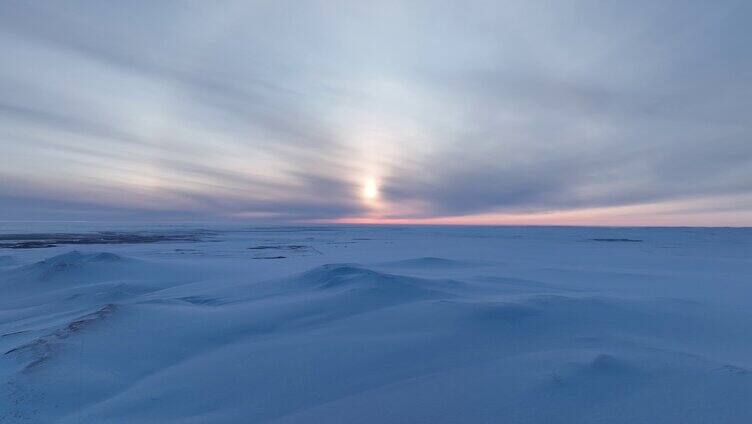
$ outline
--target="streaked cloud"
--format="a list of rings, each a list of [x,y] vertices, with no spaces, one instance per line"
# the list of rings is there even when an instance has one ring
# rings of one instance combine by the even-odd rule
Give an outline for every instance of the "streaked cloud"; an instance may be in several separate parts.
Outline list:
[[[0,4],[0,92],[0,219],[224,219],[410,222],[617,223],[752,225],[752,128],[748,117],[752,104],[752,56],[747,45],[752,7],[747,1],[619,2],[583,1],[567,2],[316,2],[188,2],[7,1]],[[378,196],[362,196],[367,183],[378,188]]]

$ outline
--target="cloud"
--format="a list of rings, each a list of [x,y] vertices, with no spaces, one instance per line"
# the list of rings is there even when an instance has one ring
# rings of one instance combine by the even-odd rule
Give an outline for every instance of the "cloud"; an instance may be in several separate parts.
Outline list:
[[[700,202],[693,217],[707,209],[710,222],[713,198],[724,197],[724,212],[748,216],[752,182],[752,129],[750,125],[752,58],[745,43],[752,6],[745,1],[608,3],[582,0],[568,5],[524,2],[385,2],[378,7],[356,2],[245,3],[131,2],[116,5],[87,1],[61,3],[8,1],[0,5],[0,55],[13,58],[0,69],[0,122],[2,219],[32,214],[64,219],[68,216],[137,218],[315,220],[362,216],[415,219],[490,214],[542,213],[663,203],[680,214],[686,202]],[[379,205],[363,203],[359,186],[369,179],[380,180]]]

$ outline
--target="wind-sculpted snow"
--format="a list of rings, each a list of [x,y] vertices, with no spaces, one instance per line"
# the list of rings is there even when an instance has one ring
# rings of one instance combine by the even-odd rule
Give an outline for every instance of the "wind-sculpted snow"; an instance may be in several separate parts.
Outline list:
[[[16,261],[14,257],[9,255],[1,255],[0,258],[0,267],[7,267],[11,266],[16,265]]]
[[[125,261],[123,257],[110,253],[103,252],[95,253],[83,253],[76,251],[72,251],[54,256],[35,263],[17,268],[7,273],[7,278],[13,280],[41,281],[60,280],[79,277],[88,278],[97,278],[94,274],[100,272],[111,273],[122,268],[121,263]]]
[[[64,341],[98,321],[103,319],[114,313],[118,305],[112,304],[108,304],[92,312],[76,318],[63,326],[19,346],[6,351],[4,354],[22,358],[26,363],[22,371],[28,371],[38,366],[51,357],[55,350],[62,347]]]
[[[384,265],[397,268],[436,269],[467,268],[481,266],[484,264],[468,261],[464,261],[433,257],[424,257],[419,258],[396,261],[384,264]]]
[[[428,296],[441,296],[440,290],[457,290],[461,283],[449,280],[429,280],[379,272],[353,264],[327,264],[304,273],[292,280],[299,282],[301,286],[319,290],[334,289],[361,290],[391,292],[397,300],[401,297],[410,294],[422,294]]]
[[[677,234],[661,239],[662,230],[630,230],[629,237],[646,241],[610,245],[616,254],[604,254],[585,230],[536,230],[534,239],[489,231],[486,237],[457,237],[470,229],[425,230],[398,231],[351,227],[341,231],[265,231],[231,234],[227,241],[195,246],[202,254],[184,258],[160,255],[176,246],[139,250],[59,252],[47,258],[21,256],[16,265],[0,270],[0,423],[226,423],[249,422],[302,423],[493,422],[516,423],[710,423],[745,423],[752,420],[752,317],[748,279],[752,265],[738,250],[750,248],[744,238]],[[299,246],[301,239],[321,254],[291,256],[275,261],[257,261],[247,246]]]

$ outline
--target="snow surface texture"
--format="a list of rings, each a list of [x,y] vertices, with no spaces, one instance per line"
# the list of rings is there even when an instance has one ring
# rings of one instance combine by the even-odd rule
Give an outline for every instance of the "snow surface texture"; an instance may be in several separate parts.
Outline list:
[[[658,229],[411,227],[274,228],[220,229],[211,241],[75,246],[0,252],[0,423],[752,423],[752,229]]]

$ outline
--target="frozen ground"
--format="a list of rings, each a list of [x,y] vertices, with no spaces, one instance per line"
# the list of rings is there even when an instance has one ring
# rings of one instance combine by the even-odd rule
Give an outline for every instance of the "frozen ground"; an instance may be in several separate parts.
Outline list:
[[[156,243],[59,244],[55,247],[0,249],[0,423],[752,423],[752,229],[655,229],[422,227],[273,227],[238,229],[213,228],[197,240],[162,236]],[[125,229],[72,226],[0,226],[1,233],[67,233],[66,237],[43,236],[46,244],[80,238],[70,233]],[[185,234],[186,228],[159,227],[157,232]]]

